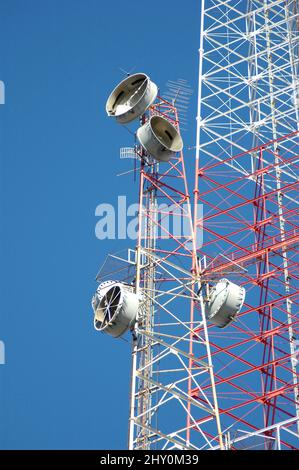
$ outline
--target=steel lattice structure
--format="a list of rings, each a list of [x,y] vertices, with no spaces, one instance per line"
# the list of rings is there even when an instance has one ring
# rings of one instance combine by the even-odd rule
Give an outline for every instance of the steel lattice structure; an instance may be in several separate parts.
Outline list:
[[[210,343],[222,429],[228,448],[298,448],[299,408],[297,358],[299,281],[298,272],[298,246],[299,239],[298,198],[299,143],[298,126],[298,93],[299,1],[268,1],[202,1],[200,46],[195,189],[195,203],[204,203],[204,220],[195,218],[194,224],[204,228],[204,243],[197,255],[205,262],[200,277],[208,286],[221,276],[229,277],[246,288],[247,300],[236,322],[223,331],[209,326]],[[195,388],[189,393],[200,401]]]
[[[299,449],[298,341],[299,263],[298,173],[299,167],[299,37],[299,1],[202,0],[199,58],[199,77],[194,199],[190,200],[182,151],[168,162],[158,163],[136,143],[134,151],[139,163],[139,206],[137,247],[128,257],[119,255],[114,258],[128,268],[116,270],[118,279],[133,286],[140,300],[137,320],[132,332],[132,371],[128,443],[130,449]],[[206,319],[206,307],[210,299],[211,287],[224,277],[246,289],[246,300],[241,312],[224,330],[219,328]],[[165,117],[179,130],[178,114],[174,104],[159,97],[140,120],[143,125],[153,114]]]
[[[152,160],[148,160],[141,147],[137,147],[137,152],[141,160],[140,172],[139,211],[139,233],[136,254],[136,292],[142,295],[139,317],[133,335],[133,353],[129,438],[129,449],[174,448],[197,448],[196,442],[190,443],[190,429],[194,426],[202,438],[207,439],[197,422],[207,415],[217,435],[221,437],[219,417],[209,343],[207,336],[207,324],[205,318],[192,319],[189,306],[200,299],[195,290],[197,283],[197,269],[191,272],[192,259],[196,250],[193,230],[190,197],[188,192],[183,153],[181,152],[167,164],[159,164]],[[175,106],[159,97],[157,103],[151,107],[148,115],[143,116],[143,122],[156,114],[166,117],[179,131],[179,121]],[[196,343],[201,345],[201,353],[206,357],[204,361],[194,357],[193,353],[194,331],[195,327],[202,328],[201,335],[197,334]],[[210,397],[201,389],[200,384],[203,379],[208,384],[212,392]],[[190,391],[191,387],[197,387],[201,402],[191,396]]]

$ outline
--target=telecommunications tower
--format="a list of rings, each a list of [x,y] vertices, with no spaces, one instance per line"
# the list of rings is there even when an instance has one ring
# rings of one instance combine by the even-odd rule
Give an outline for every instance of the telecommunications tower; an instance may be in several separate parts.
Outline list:
[[[299,406],[298,381],[299,337],[298,333],[299,271],[299,201],[298,192],[299,160],[299,0],[285,1],[202,1],[199,58],[199,81],[195,181],[195,202],[204,204],[204,217],[199,219],[195,212],[194,225],[204,227],[204,242],[197,254],[205,262],[200,278],[209,285],[224,276],[245,287],[247,295],[242,311],[228,329],[220,331],[213,327],[208,329],[221,426],[227,449],[299,449]],[[191,392],[192,398],[199,400],[196,386]]]
[[[298,180],[299,158],[299,62],[299,1],[201,0],[197,129],[195,153],[195,184],[193,193],[188,190],[178,112],[174,103],[160,97],[155,83],[143,72],[128,76],[113,91],[107,100],[106,113],[120,124],[137,123],[133,148],[122,150],[135,158],[139,182],[138,199],[138,234],[136,248],[109,255],[97,276],[98,288],[93,298],[94,328],[116,338],[126,334],[132,337],[132,363],[128,443],[129,449],[299,449],[299,390],[297,365],[299,358],[298,312],[299,294],[299,216]]]

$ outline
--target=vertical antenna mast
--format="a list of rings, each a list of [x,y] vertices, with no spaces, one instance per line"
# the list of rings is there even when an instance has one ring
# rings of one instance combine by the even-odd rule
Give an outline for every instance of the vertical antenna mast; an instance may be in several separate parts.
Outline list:
[[[177,109],[173,104],[158,96],[156,87],[145,74],[136,74],[127,78],[116,87],[107,100],[107,113],[123,124],[141,117],[137,138],[140,144],[134,147],[140,164],[139,175],[139,199],[138,234],[134,262],[119,255],[111,256],[119,263],[127,262],[129,266],[135,268],[135,277],[127,277],[127,270],[116,269],[118,279],[101,282],[93,299],[96,329],[118,337],[130,330],[132,337],[132,366],[128,441],[130,449],[187,449],[212,448],[218,445],[223,449],[223,442],[212,361],[209,343],[204,303],[208,301],[203,297],[196,251],[196,240],[193,229],[190,199],[187,183]],[[104,265],[97,278],[100,283],[104,274],[109,275],[109,266]],[[230,315],[235,315],[237,310],[234,305],[235,294],[231,293]],[[230,318],[220,305],[223,322],[231,322]],[[234,285],[239,293],[238,286],[231,284],[225,287],[227,293]],[[211,387],[211,394],[204,391],[204,387]],[[195,330],[202,327],[204,331],[199,335]],[[194,387],[199,390],[194,395]]]
[[[129,431],[131,449],[177,448],[184,449],[195,449],[207,445],[211,448],[213,444],[204,435],[197,423],[201,417],[212,429],[218,427],[218,442],[223,445],[214,383],[212,387],[215,393],[209,398],[203,393],[200,403],[192,397],[192,387],[202,381],[213,381],[213,372],[210,354],[207,362],[200,361],[195,354],[194,343],[198,354],[205,355],[208,349],[207,335],[201,338],[194,334],[194,328],[202,324],[206,324],[206,319],[199,313],[195,319],[193,312],[194,304],[200,302],[200,298],[197,294],[199,278],[196,257],[196,243],[192,226],[190,198],[188,192],[183,155],[182,151],[176,151],[168,161],[156,161],[146,149],[140,147],[139,152],[142,159],[140,169],[139,215],[139,233],[137,247],[137,278],[143,297],[134,336],[133,361]],[[161,118],[179,135],[179,121],[175,105],[158,96],[157,102],[149,108],[149,112],[143,119],[143,126],[153,129],[157,118]],[[137,134],[144,146],[143,134],[139,130]],[[156,135],[162,136],[160,128]],[[191,315],[187,306],[191,304]]]
[[[132,367],[129,430],[129,449],[298,449],[299,422],[298,372],[299,242],[299,204],[298,193],[299,175],[298,86],[299,15],[298,0],[266,0],[226,1],[202,0],[198,80],[199,78],[193,218],[187,184],[177,110],[174,104],[157,96],[157,86],[144,74],[133,74],[117,86],[107,101],[107,113],[122,125],[142,117],[137,134],[136,156],[140,162],[138,236],[134,259],[116,257],[134,270],[135,275],[131,282],[118,270],[118,280],[101,282],[93,299],[96,329],[118,337],[130,330],[132,337]],[[205,229],[202,245],[198,232]],[[198,204],[204,207],[203,217]]]

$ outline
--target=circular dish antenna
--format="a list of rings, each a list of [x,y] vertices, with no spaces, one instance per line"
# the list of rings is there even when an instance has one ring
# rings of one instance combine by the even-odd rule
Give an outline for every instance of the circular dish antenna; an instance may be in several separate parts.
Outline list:
[[[108,280],[99,284],[99,285],[92,299],[92,307],[95,312],[100,302],[105,294],[109,289],[109,288],[118,283],[118,281]]]
[[[109,116],[115,117],[117,122],[124,124],[128,123],[141,116],[157,97],[158,89],[155,83],[151,81],[149,77],[141,72],[128,77],[118,84],[116,88],[112,92],[109,97],[106,104],[106,111]]]
[[[181,137],[176,128],[166,119],[160,116],[154,115],[144,125],[137,130],[137,136],[140,143],[145,150],[157,160],[163,162],[167,162],[173,156],[183,148],[183,142]]]
[[[92,303],[94,311],[94,325],[96,330],[104,332],[114,337],[118,337],[124,334],[129,329],[133,328],[137,317],[139,303],[137,295],[133,291],[133,287],[114,281],[107,281],[99,285]]]
[[[223,278],[214,286],[212,288],[210,292],[210,298],[206,305],[205,310],[207,318],[210,322],[221,328],[225,327],[232,322],[241,309],[245,298],[245,289]]]

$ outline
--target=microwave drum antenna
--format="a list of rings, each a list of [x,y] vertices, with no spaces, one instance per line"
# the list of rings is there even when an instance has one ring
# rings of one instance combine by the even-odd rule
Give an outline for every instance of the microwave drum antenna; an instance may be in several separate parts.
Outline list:
[[[139,303],[138,298],[132,287],[118,282],[113,282],[113,284],[107,285],[100,285],[96,294],[97,300],[93,302],[94,314],[94,325],[96,330],[104,332],[114,337],[118,337],[122,335],[128,330],[133,328],[135,324],[137,316]]]
[[[146,123],[137,130],[137,137],[143,148],[158,161],[165,162],[169,161],[171,157],[182,150],[183,146],[183,142],[181,137],[175,126],[171,124],[168,120],[160,116],[156,115],[150,118]]]
[[[115,118],[118,123],[122,124],[126,124],[141,116],[151,105],[157,97],[158,89],[156,84],[150,80],[150,78],[145,74],[139,73],[130,76],[120,82],[112,92],[109,97],[106,104],[106,111],[108,115]]]
[[[205,308],[207,319],[212,323],[221,328],[228,326],[234,319],[241,309],[245,298],[245,289],[228,280],[223,278],[211,289],[208,301]]]

